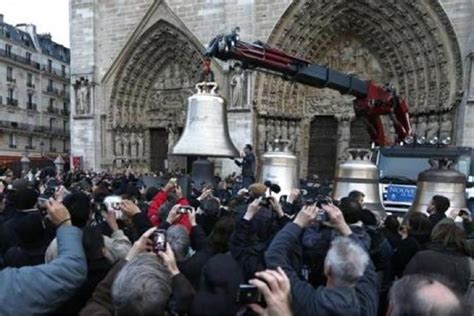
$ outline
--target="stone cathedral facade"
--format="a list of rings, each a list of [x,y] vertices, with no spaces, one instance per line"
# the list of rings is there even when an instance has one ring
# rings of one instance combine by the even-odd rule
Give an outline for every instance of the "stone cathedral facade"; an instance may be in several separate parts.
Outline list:
[[[169,155],[184,127],[187,98],[194,93],[194,85],[199,81],[204,47],[217,33],[228,32],[236,26],[240,26],[242,39],[248,41],[260,40],[297,56],[380,83],[391,82],[409,103],[413,127],[418,136],[435,137],[451,137],[457,145],[474,146],[474,77],[472,69],[474,42],[474,0],[221,0],[70,0],[71,32],[71,83],[73,88],[71,126],[71,155],[82,159],[84,168],[111,170],[130,166],[142,170],[161,170],[165,168],[185,168],[190,164],[186,159]],[[266,151],[267,141],[277,138],[285,138],[293,141],[295,153],[300,160],[300,175],[304,177],[316,174],[324,178],[331,178],[335,164],[347,147],[370,147],[367,132],[352,110],[352,97],[327,89],[316,89],[266,74],[240,69],[239,65],[213,61],[213,69],[222,95],[227,101],[231,137],[238,147],[251,142],[259,155]],[[223,176],[235,168],[231,160],[215,160]],[[394,134],[390,122],[385,120],[386,130]]]

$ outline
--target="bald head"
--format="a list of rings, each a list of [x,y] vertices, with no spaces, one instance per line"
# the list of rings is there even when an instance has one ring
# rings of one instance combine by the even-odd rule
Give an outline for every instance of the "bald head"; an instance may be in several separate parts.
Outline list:
[[[434,277],[415,274],[406,276],[394,283],[390,292],[390,305],[388,315],[393,316],[407,316],[411,315],[428,316],[445,316],[464,315],[463,307],[461,301],[452,290]]]

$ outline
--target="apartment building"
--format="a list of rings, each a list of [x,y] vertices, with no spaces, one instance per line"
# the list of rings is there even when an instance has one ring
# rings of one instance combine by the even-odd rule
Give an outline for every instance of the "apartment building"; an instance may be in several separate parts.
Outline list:
[[[69,49],[53,41],[50,34],[37,34],[35,25],[28,24],[20,24],[15,26],[4,23],[3,17],[0,13],[0,170],[8,167],[18,171],[20,167],[20,161],[21,157],[27,157],[32,168],[52,165],[55,158],[60,155],[68,162],[70,138],[69,124],[70,118],[70,54]]]

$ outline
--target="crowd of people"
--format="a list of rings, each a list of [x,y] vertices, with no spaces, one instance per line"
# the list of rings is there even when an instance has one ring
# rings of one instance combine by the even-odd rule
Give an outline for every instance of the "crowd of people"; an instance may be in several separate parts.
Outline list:
[[[450,209],[450,200],[442,196],[434,196],[426,213],[407,213],[403,218],[392,215],[385,216],[364,208],[364,192],[352,191],[338,202],[325,196],[307,197],[295,188],[285,199],[276,199],[267,185],[254,182],[245,175],[247,187],[232,195],[223,180],[215,186],[205,185],[188,190],[179,186],[174,177],[161,186],[146,186],[134,173],[112,174],[77,171],[59,175],[47,168],[33,177],[19,178],[6,174],[0,184],[0,315],[273,315],[391,315],[471,315],[473,267],[471,240],[474,231],[470,211]]]

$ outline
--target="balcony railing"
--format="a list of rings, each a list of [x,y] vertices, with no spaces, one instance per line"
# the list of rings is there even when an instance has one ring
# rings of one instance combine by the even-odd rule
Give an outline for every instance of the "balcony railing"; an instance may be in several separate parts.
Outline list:
[[[67,80],[69,79],[69,74],[65,72],[62,71],[62,69],[58,69],[53,67],[49,67],[48,65],[42,65],[41,70],[45,71],[45,72]]]
[[[16,79],[12,77],[7,76],[7,82],[14,83],[16,83]]]
[[[40,70],[40,64],[31,60],[32,59],[28,59],[25,57],[21,56],[8,52],[4,49],[0,49],[0,58],[5,58],[32,67],[38,70]]]
[[[7,99],[6,103],[7,102],[6,104],[12,106],[18,106],[18,100],[11,98],[7,98],[6,101]]]
[[[37,111],[37,105],[36,103],[28,102],[27,103],[27,110]]]
[[[47,89],[43,92],[50,94],[54,94],[52,95],[58,96],[65,99],[69,99],[70,94],[66,91],[65,90],[61,90],[54,88],[51,86],[47,86]]]
[[[31,83],[32,82],[27,82],[27,87],[29,88],[33,88],[34,89],[35,88],[35,84]]]
[[[67,110],[64,109],[62,110],[61,111],[61,115],[65,116],[69,116],[70,115],[70,111],[66,109]]]
[[[22,133],[30,135],[33,133],[45,135],[49,137],[58,137],[64,138],[64,137],[68,138],[70,131],[69,129],[64,130],[63,128],[36,125],[24,123],[14,122],[10,121],[0,120],[0,130],[5,130],[18,133]]]

